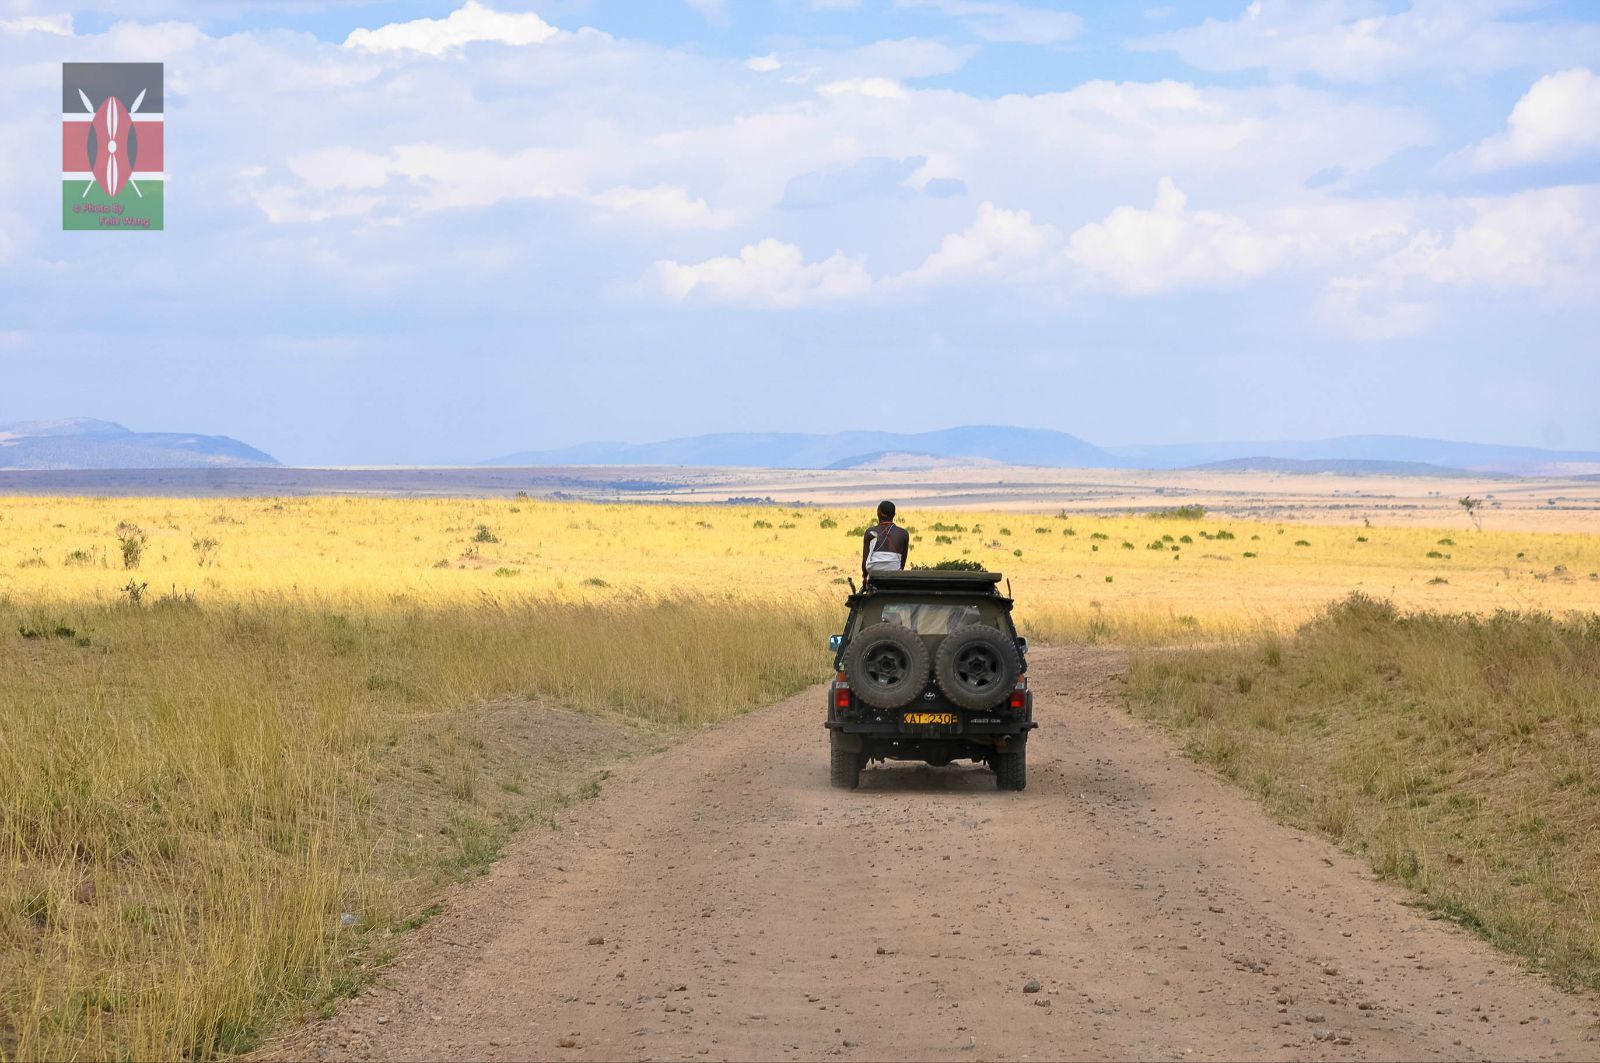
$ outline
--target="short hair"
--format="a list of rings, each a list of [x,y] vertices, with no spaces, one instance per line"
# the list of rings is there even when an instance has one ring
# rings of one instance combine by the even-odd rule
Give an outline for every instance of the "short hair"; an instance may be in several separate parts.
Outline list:
[[[893,501],[885,500],[880,502],[877,508],[877,514],[880,519],[893,519],[896,513],[896,507]]]

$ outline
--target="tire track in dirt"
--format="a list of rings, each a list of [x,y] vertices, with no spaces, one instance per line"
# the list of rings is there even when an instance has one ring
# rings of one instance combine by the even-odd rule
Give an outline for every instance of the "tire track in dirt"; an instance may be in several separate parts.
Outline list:
[[[557,831],[527,835],[485,878],[455,891],[445,916],[423,929],[381,985],[268,1053],[334,1059],[983,1059],[1006,1058],[1333,1059],[1582,1058],[1596,1056],[1597,996],[1561,993],[1479,940],[1404,905],[1404,895],[1328,844],[1272,822],[1243,796],[1174,752],[1165,738],[1119,711],[1111,687],[1123,661],[1116,651],[1053,647],[1029,655],[1040,729],[1030,743],[1029,790],[1000,794],[986,768],[873,765],[854,793],[829,790],[821,689],[812,690],[615,769],[601,796],[567,811]]]

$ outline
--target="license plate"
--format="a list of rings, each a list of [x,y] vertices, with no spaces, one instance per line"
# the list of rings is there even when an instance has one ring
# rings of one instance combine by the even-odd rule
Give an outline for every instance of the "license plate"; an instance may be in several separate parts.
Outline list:
[[[903,717],[904,723],[916,725],[955,725],[958,721],[956,714],[952,712],[906,712]]]

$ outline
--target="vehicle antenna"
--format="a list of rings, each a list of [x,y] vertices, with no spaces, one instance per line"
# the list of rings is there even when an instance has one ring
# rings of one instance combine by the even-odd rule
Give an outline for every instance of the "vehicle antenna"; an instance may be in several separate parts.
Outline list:
[[[1006,580],[1007,594],[1007,598],[1013,597],[1011,589],[1011,585],[1008,577]]]

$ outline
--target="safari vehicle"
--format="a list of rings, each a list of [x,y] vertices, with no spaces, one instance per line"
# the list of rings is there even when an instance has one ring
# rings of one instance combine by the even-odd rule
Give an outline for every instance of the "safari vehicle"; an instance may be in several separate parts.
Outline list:
[[[1025,789],[1027,735],[1035,726],[1026,675],[1026,640],[1017,636],[1011,617],[1012,599],[999,593],[1000,574],[981,571],[914,570],[874,573],[867,585],[847,598],[849,613],[843,633],[830,638],[836,676],[829,686],[826,725],[830,732],[831,783],[835,788],[855,789],[862,769],[871,761],[912,760],[942,767],[962,758],[990,766],[1002,791]]]

